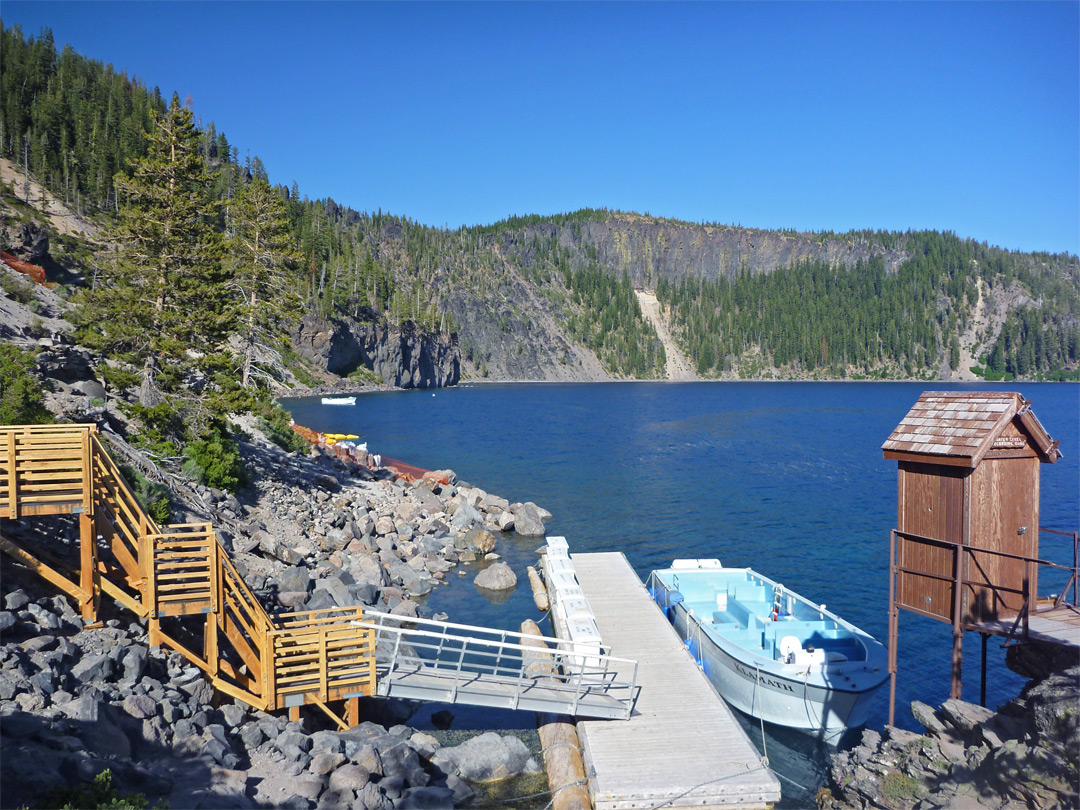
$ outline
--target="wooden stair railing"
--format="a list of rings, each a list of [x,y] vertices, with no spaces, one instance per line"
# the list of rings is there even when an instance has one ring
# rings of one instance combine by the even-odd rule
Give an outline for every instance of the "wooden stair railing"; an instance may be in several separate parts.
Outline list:
[[[245,583],[208,522],[159,527],[140,505],[91,425],[0,426],[0,516],[6,519],[68,513],[79,517],[79,564],[59,560],[41,549],[26,548],[0,533],[0,548],[76,600],[86,623],[96,622],[102,593],[148,621],[150,645],[171,647],[204,672],[217,690],[262,710],[288,709],[294,718],[303,704],[317,705],[343,728],[358,722],[358,697],[375,695],[375,630],[358,626],[362,608],[292,613],[273,620]],[[347,709],[344,719],[327,704],[344,701]]]

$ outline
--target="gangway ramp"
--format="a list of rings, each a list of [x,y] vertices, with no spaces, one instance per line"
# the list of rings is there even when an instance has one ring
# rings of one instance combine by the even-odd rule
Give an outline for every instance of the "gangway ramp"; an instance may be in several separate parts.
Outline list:
[[[357,624],[374,632],[376,641],[376,685],[380,696],[572,715],[580,717],[624,720],[630,717],[637,693],[636,662],[607,655],[603,649],[588,648],[587,653],[569,641],[546,639],[557,673],[539,679],[528,671],[526,652],[535,653],[535,637],[515,632],[427,619],[411,618],[366,609],[363,618]]]
[[[730,709],[714,690],[621,552],[571,554],[579,585],[591,605],[600,635],[613,654],[639,662],[635,679],[641,690],[631,717],[626,723],[578,722],[591,793],[596,810],[627,810],[631,808],[674,807],[718,808],[723,807],[768,808],[780,799],[780,785],[776,776],[767,768]]]

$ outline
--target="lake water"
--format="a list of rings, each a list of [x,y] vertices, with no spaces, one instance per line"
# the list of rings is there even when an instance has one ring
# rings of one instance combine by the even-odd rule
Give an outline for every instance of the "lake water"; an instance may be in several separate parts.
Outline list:
[[[936,383],[613,383],[609,384],[477,385],[431,391],[386,392],[359,396],[355,407],[323,406],[317,398],[282,401],[299,423],[324,432],[355,432],[372,450],[428,469],[453,468],[460,479],[514,501],[532,500],[555,514],[547,533],[567,536],[572,552],[622,550],[641,577],[679,557],[719,557],[726,565],[751,566],[887,641],[888,540],[896,521],[896,462],[882,459],[881,445],[924,390],[1016,390],[1026,396],[1049,434],[1060,441],[1064,459],[1041,469],[1041,526],[1071,531],[1080,527],[1080,386],[1063,384],[951,385]],[[913,699],[936,705],[949,697],[951,636],[949,626],[902,611],[898,652],[897,724],[917,729],[908,707]],[[445,610],[453,620],[517,630],[525,618],[542,619],[530,596],[523,567],[534,562],[538,539],[503,537],[495,549],[518,571],[519,587],[502,605],[491,604],[463,577],[433,593],[423,606],[430,612]],[[801,735],[766,726],[763,746],[782,779],[786,807],[808,806],[825,777],[825,753]],[[999,641],[990,638],[987,704],[993,708],[1017,695],[1024,681],[1006,668]],[[479,729],[532,726],[532,715],[453,708],[457,725]],[[981,638],[972,632],[964,640],[964,698],[978,702]],[[1043,533],[1040,538],[1040,557],[1071,566],[1071,540]],[[880,692],[869,726],[881,728],[888,718],[888,686]],[[747,734],[762,748],[762,730],[746,721]],[[1040,590],[1049,593],[1056,581],[1040,574]]]

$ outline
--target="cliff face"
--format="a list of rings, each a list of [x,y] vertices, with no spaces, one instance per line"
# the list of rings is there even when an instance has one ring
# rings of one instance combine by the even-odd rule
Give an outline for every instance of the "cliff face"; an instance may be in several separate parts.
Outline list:
[[[383,324],[358,321],[352,318],[328,319],[307,315],[301,322],[293,336],[293,343],[298,353],[318,368],[338,377],[345,377],[362,367],[370,369],[387,384],[402,388],[428,388],[443,387],[456,384],[460,377],[460,359],[456,336],[419,330],[411,321],[398,328],[391,328]]]
[[[705,226],[630,216],[558,225],[543,223],[524,229],[525,237],[556,238],[561,248],[578,248],[583,245],[594,249],[599,264],[616,272],[628,274],[634,287],[640,289],[654,289],[658,279],[678,280],[684,277],[712,280],[744,273],[767,273],[802,262],[822,262],[835,266],[852,267],[859,261],[880,255],[890,270],[895,270],[907,256],[906,252],[890,250],[847,235],[831,237],[722,226]]]

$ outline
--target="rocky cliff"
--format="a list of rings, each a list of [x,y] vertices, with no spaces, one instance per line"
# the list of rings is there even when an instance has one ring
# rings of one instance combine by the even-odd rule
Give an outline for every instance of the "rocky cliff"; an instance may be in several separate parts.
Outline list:
[[[369,369],[386,384],[402,388],[433,388],[455,385],[460,377],[460,359],[456,335],[423,331],[410,321],[393,328],[383,323],[359,321],[353,318],[324,318],[307,315],[299,324],[293,336],[294,345],[298,353],[318,369],[339,377],[346,377],[362,368]]]
[[[820,262],[835,266],[852,267],[859,261],[879,255],[893,271],[908,257],[904,251],[887,249],[856,235],[825,235],[696,224],[628,214],[613,214],[605,219],[558,224],[547,222],[528,227],[519,233],[527,239],[555,239],[562,248],[586,248],[602,266],[618,273],[626,273],[636,289],[653,289],[660,278],[675,280],[685,277],[712,280],[744,273],[766,273],[802,262]]]

